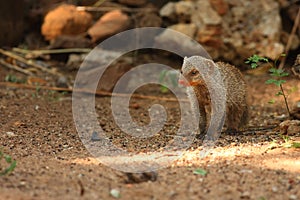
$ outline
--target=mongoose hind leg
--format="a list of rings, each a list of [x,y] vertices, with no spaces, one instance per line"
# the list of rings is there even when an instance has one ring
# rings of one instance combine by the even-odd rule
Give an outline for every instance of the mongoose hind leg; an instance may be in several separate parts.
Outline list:
[[[236,105],[228,105],[227,110],[227,120],[226,122],[227,130],[232,130],[230,131],[238,132],[238,131],[240,127],[241,122],[243,114],[243,110],[242,110]]]

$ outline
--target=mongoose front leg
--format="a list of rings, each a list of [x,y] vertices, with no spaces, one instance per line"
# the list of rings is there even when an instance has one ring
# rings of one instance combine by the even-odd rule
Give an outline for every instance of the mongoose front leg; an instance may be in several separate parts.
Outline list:
[[[200,113],[199,120],[199,124],[200,134],[205,134],[207,127],[207,117],[205,109],[205,107],[201,105],[200,107],[199,105],[199,115]]]

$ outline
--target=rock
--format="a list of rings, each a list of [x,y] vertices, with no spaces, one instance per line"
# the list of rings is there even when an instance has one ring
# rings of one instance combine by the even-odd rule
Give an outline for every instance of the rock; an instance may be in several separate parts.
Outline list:
[[[294,119],[300,120],[300,99],[297,104],[297,108],[296,106],[293,110],[290,111],[291,115],[291,118]]]
[[[285,43],[281,34],[282,30],[279,3],[275,0],[256,1],[246,0],[237,0],[233,1],[227,0],[202,0],[186,1],[182,0],[178,2],[168,2],[160,11],[160,16],[169,20],[171,22],[164,24],[171,29],[173,25],[185,23],[186,24],[195,24],[197,31],[193,38],[205,47],[208,52],[214,55],[210,55],[215,59],[224,59],[236,65],[244,65],[244,59],[254,54],[258,54],[261,56],[265,56],[273,59],[283,52],[282,50]],[[293,42],[292,48],[298,48],[297,37]]]
[[[42,26],[41,31],[46,40],[51,40],[57,38],[58,36],[65,35],[78,35],[84,33],[90,26],[92,22],[92,15],[84,11],[77,11],[75,6],[73,5],[69,5],[63,4],[51,11],[45,16],[43,25]]]
[[[224,0],[211,0],[209,1],[212,6],[212,7],[219,15],[223,15],[227,13],[228,9],[229,9],[228,6],[227,2]]]
[[[157,180],[158,174],[159,173],[155,172],[151,171],[153,172],[136,173],[126,173],[127,179],[125,179],[125,183],[135,184],[139,183],[146,182],[150,181],[153,182]]]
[[[222,27],[220,26],[206,26],[206,27],[198,31],[197,36],[197,41],[198,41],[202,44],[204,44],[211,47],[216,48],[216,49],[221,47],[223,43],[222,38],[221,40]]]
[[[193,12],[194,14],[195,7],[193,2],[189,1],[179,1],[179,2],[175,4],[175,12],[177,16],[179,22],[186,22],[190,21],[191,15]]]
[[[217,25],[221,24],[222,20],[222,19],[218,14],[212,7],[208,0],[201,0],[196,2],[195,3],[195,10],[193,14],[191,16],[191,21],[197,25],[197,23],[201,22],[206,25]]]
[[[10,136],[8,137],[13,137],[17,135],[13,132],[6,132],[6,135]]]
[[[284,48],[283,44],[277,42],[271,43],[270,44],[265,41],[265,45],[258,46],[258,50],[260,55],[263,55],[274,60],[278,59],[279,56],[284,52]]]
[[[125,30],[129,28],[130,22],[129,16],[121,12],[121,10],[115,10],[107,13],[100,18],[88,31],[88,35],[91,37],[93,42],[96,42],[107,38],[108,37],[118,33]]]
[[[159,13],[161,17],[165,17],[166,18],[172,19],[176,18],[175,6],[176,4],[172,2],[170,2],[168,3],[161,8]]]
[[[64,88],[68,88],[68,81],[66,77],[65,76],[61,76],[57,79],[56,84],[56,86],[59,87]]]
[[[294,62],[294,66],[293,64],[292,70],[293,74],[299,78],[300,78],[300,54],[298,54]],[[300,100],[298,103],[298,108],[300,108]],[[299,111],[299,117],[300,115],[300,109]]]
[[[185,56],[200,55],[207,58],[211,58],[210,57],[206,52],[204,49],[199,50],[199,44],[196,42],[192,40],[187,37],[185,37],[177,32],[176,32],[171,29],[167,29],[164,31],[159,35],[155,37],[155,45],[153,46],[158,47],[164,49],[175,49],[185,55]]]
[[[147,2],[147,0],[118,0],[119,3],[124,4],[129,6],[140,7],[146,4]]]
[[[135,25],[137,28],[140,27],[161,27],[162,23],[162,19],[161,18],[157,13],[153,12],[139,12],[134,16],[135,20]]]
[[[179,23],[181,24],[176,24],[169,27],[169,28],[182,33],[192,38],[194,38],[195,34],[197,30],[197,28],[195,24],[187,24]]]
[[[82,35],[70,36],[65,35],[61,35],[53,39],[48,47],[49,49],[53,49],[70,48],[87,48],[92,46],[91,41],[87,38]]]
[[[280,124],[280,132],[281,134],[292,135],[299,134],[300,132],[300,120],[287,120],[281,123]]]

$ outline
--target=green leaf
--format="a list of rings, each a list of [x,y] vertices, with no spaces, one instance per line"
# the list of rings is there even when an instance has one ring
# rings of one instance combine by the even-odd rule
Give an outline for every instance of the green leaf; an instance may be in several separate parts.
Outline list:
[[[284,77],[289,76],[289,73],[287,72],[282,72],[280,75],[280,77]]]
[[[290,139],[290,137],[288,136],[282,135],[282,138],[285,142],[286,144]]]
[[[178,74],[172,73],[170,73],[170,79],[173,87],[179,86],[178,85]]]
[[[296,148],[300,148],[300,142],[293,142],[291,146],[291,147]]]
[[[255,54],[254,55],[248,58],[247,59],[245,62],[246,64],[250,64],[251,66],[251,68],[256,68],[258,66],[258,62],[269,62],[267,58],[261,57]]]
[[[120,198],[121,197],[120,192],[120,191],[116,189],[113,189],[110,191],[110,195],[114,197],[115,198]]]
[[[288,92],[288,94],[290,94],[297,91],[298,89],[298,87],[297,86],[293,86]]]
[[[5,171],[0,172],[0,176],[2,176],[8,174],[14,170],[16,166],[16,161],[14,161],[16,160],[12,161],[10,166],[4,170]]]
[[[264,83],[269,84],[276,84],[274,85],[279,86],[287,81],[283,80],[280,80],[270,79],[268,80]]]
[[[288,75],[290,74],[286,72],[282,69],[277,69],[273,67],[270,69],[269,70],[270,74],[271,72],[271,76],[282,77],[290,76]]]
[[[274,95],[279,96],[283,95],[282,91],[279,91]]]
[[[272,99],[267,103],[272,104],[276,103],[275,102],[275,101],[276,100]]]
[[[274,73],[278,72],[277,71],[277,69],[273,67],[269,69],[269,72]]]
[[[163,93],[167,93],[169,91],[168,87],[167,87],[163,85],[160,87],[161,92]]]
[[[267,80],[265,83],[268,84],[272,84],[276,82],[278,80],[272,79]]]
[[[251,63],[251,68],[253,69],[257,68],[258,64],[255,63]]]
[[[167,70],[163,70],[160,72],[159,79],[159,83],[162,83],[166,76]]]
[[[279,86],[286,82],[285,80],[277,80],[274,84],[278,86]]]
[[[12,161],[11,156],[7,155],[4,156],[4,157],[7,163],[11,163]]]
[[[206,170],[199,168],[193,171],[193,173],[197,175],[199,175],[206,176],[208,172]]]

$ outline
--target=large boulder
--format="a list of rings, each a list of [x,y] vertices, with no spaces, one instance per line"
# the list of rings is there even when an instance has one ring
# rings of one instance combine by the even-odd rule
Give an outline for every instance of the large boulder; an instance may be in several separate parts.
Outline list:
[[[160,16],[174,23],[167,28],[173,28],[177,26],[176,30],[185,34],[187,30],[178,27],[183,27],[185,23],[187,27],[195,26],[196,34],[187,34],[204,46],[204,47],[211,55],[213,59],[221,59],[233,62],[238,65],[243,63],[243,60],[255,53],[275,60],[284,50],[284,46],[286,42],[282,40],[283,31],[280,13],[280,7],[277,0],[254,1],[250,0],[205,0],[185,1],[184,0],[177,2],[170,2],[160,9]],[[297,38],[295,38],[293,44],[293,49],[299,46]],[[284,33],[285,37],[288,37],[288,33]]]
[[[95,42],[103,40],[110,36],[111,36],[125,30],[129,28],[130,23],[130,19],[128,15],[124,13],[120,10],[114,10],[107,13],[100,18],[93,26],[89,28],[88,33],[88,34],[92,39],[93,42]]]
[[[52,40],[58,37],[58,36],[65,35],[73,36],[81,34],[87,31],[87,30],[90,26],[92,23],[92,15],[84,11],[78,11],[74,5],[69,5],[63,4],[48,13],[47,14],[44,19],[44,22],[41,29],[42,34],[45,38],[47,40]]]

